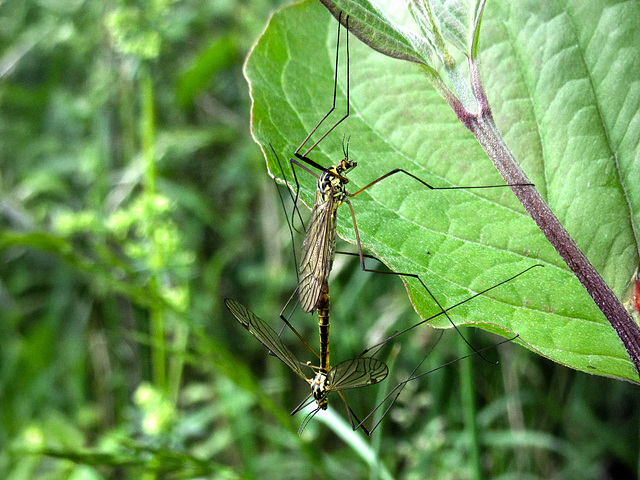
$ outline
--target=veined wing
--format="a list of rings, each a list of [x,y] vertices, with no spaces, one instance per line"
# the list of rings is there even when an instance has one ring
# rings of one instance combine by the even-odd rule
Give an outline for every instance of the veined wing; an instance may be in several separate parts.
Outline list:
[[[327,383],[330,390],[335,391],[361,387],[369,385],[375,384],[385,379],[388,374],[388,367],[381,361],[373,357],[360,357],[342,362],[330,370],[327,377]]]
[[[321,293],[321,288],[331,269],[335,244],[335,211],[337,207],[332,191],[326,194],[317,190],[311,217],[306,235],[302,245],[302,251],[300,267],[300,282],[298,288],[301,308],[305,312],[311,312],[315,310]]]
[[[234,316],[250,333],[299,376],[308,381],[302,370],[298,361],[291,351],[286,347],[276,332],[261,319],[248,309],[234,300],[226,297],[225,305]]]

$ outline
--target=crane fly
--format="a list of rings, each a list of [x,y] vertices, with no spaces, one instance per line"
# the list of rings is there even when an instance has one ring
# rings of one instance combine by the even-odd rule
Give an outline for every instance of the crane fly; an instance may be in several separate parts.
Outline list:
[[[336,231],[336,215],[338,207],[345,202],[349,207],[353,224],[358,254],[347,253],[359,257],[361,270],[373,273],[387,274],[416,279],[420,284],[457,332],[470,347],[474,348],[466,339],[448,314],[446,310],[419,275],[413,273],[389,271],[367,268],[364,257],[375,258],[363,253],[354,211],[349,198],[357,195],[383,179],[401,171],[432,189],[487,188],[491,187],[446,187],[440,188],[432,187],[413,175],[401,169],[397,169],[374,181],[354,193],[347,192],[346,187],[348,180],[345,175],[358,164],[348,158],[348,144],[343,144],[344,159],[318,176],[316,194],[311,216],[301,249],[298,286],[281,311],[280,316],[287,323],[284,313],[297,292],[301,309],[305,312],[320,311],[322,303],[322,292],[332,268],[335,253]],[[315,175],[310,169],[292,159],[298,165]],[[293,229],[288,215],[286,216],[291,233]],[[504,283],[503,281],[486,290],[488,290]],[[517,276],[533,267],[529,267]]]
[[[226,298],[225,305],[242,326],[284,363],[297,375],[308,383],[311,388],[311,392],[307,397],[291,414],[297,413],[306,403],[309,398],[313,397],[318,407],[303,422],[300,429],[300,433],[312,417],[320,410],[326,410],[328,405],[327,396],[332,392],[337,392],[345,402],[353,427],[357,428],[351,417],[352,413],[346,401],[343,391],[375,384],[380,382],[388,376],[388,367],[381,361],[373,357],[360,356],[340,363],[332,368],[325,369],[321,367],[317,368],[317,374],[313,377],[307,377],[301,368],[301,364],[293,354],[286,346],[275,331],[261,319],[248,309],[234,300]]]
[[[356,357],[342,362],[334,367],[330,367],[328,334],[329,322],[329,307],[328,284],[323,285],[322,304],[319,310],[319,326],[321,334],[320,367],[314,367],[309,364],[302,364],[283,342],[279,335],[269,325],[240,303],[229,298],[225,299],[225,305],[241,325],[247,330],[275,356],[288,366],[292,371],[310,385],[311,393],[291,412],[292,416],[307,405],[310,399],[316,400],[316,408],[303,421],[299,430],[299,434],[316,413],[328,407],[327,396],[332,392],[337,392],[344,402],[353,430],[361,429],[370,436],[380,424],[395,403],[406,384],[461,360],[512,340],[516,337],[504,340],[492,346],[477,351],[422,373],[416,373],[436,345],[436,341],[420,363],[414,368],[408,378],[397,384],[373,410],[360,421],[348,404],[344,391],[379,383],[387,377],[388,371],[386,364],[372,356],[367,356],[372,350],[376,352],[389,341],[489,291],[513,280],[517,277],[540,265],[533,265],[527,269],[450,307],[444,312],[440,312],[405,329],[367,348]],[[391,401],[381,416],[371,429],[367,429],[363,424],[391,398]],[[302,365],[306,366],[317,372],[314,377],[309,377],[302,371]],[[285,318],[286,324],[293,330],[307,347],[312,350]],[[323,340],[323,328],[327,339]]]
[[[380,182],[398,173],[402,173],[431,190],[483,189],[501,187],[516,187],[531,186],[531,184],[515,184],[480,186],[463,186],[435,187],[402,168],[396,168],[377,178],[353,193],[348,192],[346,187],[350,180],[345,176],[357,166],[357,162],[349,158],[348,142],[342,141],[343,159],[327,169],[308,157],[308,156],[330,133],[350,115],[350,84],[348,15],[345,19],[346,38],[346,113],[303,153],[303,149],[313,135],[334,111],[336,107],[341,21],[341,12],[338,19],[333,99],[332,106],[312,129],[295,151],[293,157],[289,159],[295,183],[295,198],[290,191],[294,205],[294,212],[291,216],[300,215],[297,207],[300,185],[297,178],[295,166],[300,168],[317,178],[315,198],[307,230],[302,244],[299,268],[297,293],[300,306],[304,312],[313,312],[317,310],[320,300],[322,287],[329,275],[332,268],[335,252],[337,208],[345,202],[350,210],[361,269],[367,272],[396,275],[417,280],[442,312],[446,311],[420,277],[414,273],[387,271],[367,268],[362,248],[354,210],[349,200]],[[289,185],[277,154],[271,146],[285,182]],[[281,311],[281,318],[295,295],[296,291]],[[453,321],[449,318],[450,323],[455,327]]]

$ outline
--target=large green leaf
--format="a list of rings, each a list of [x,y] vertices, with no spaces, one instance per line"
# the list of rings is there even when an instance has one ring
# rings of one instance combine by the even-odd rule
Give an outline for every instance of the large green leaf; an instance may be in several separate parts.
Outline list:
[[[640,123],[636,121],[640,93],[633,83],[640,75],[636,41],[640,28],[640,8],[637,3],[607,1],[590,8],[591,2],[523,1],[490,3],[484,15],[479,47],[480,61],[494,115],[517,159],[606,281],[620,297],[638,264],[638,238],[640,168],[634,161]],[[418,273],[443,305],[449,306],[536,263],[545,265],[452,311],[454,321],[505,335],[519,334],[519,343],[557,362],[583,371],[638,381],[637,374],[613,329],[508,189],[430,191],[404,175],[396,175],[352,199],[363,244],[396,271]],[[413,64],[386,57],[351,39],[351,116],[310,155],[325,167],[342,158],[342,134],[350,135],[349,154],[360,165],[349,175],[351,192],[395,167],[403,167],[435,186],[492,185],[503,183],[484,152]],[[331,105],[337,23],[318,2],[306,1],[276,13],[245,64],[253,100],[253,135],[268,157],[270,170],[280,177],[269,144],[285,161]],[[418,283],[408,280],[408,289],[416,310],[425,318],[439,309]],[[347,206],[339,210],[339,233],[349,241],[355,239]],[[301,172],[302,196],[306,203],[312,202],[315,179]],[[340,61],[338,107],[344,113],[345,83],[344,62]],[[440,317],[431,323],[443,329],[451,325]]]

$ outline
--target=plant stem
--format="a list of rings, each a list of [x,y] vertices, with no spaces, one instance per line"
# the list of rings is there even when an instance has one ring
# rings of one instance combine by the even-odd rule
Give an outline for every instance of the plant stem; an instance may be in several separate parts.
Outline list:
[[[461,398],[467,441],[466,441],[469,457],[469,467],[471,475],[470,479],[477,480],[483,479],[480,457],[480,444],[478,436],[476,404],[475,400],[473,366],[471,359],[468,359],[460,363]]]
[[[611,324],[622,341],[637,371],[640,376],[640,330],[615,295],[583,253],[535,188],[534,186],[511,188],[515,195],[549,241],[582,284]],[[479,115],[472,114],[462,115],[459,109],[455,110],[462,122],[474,135],[506,182],[510,184],[522,184],[531,183],[512,155],[495,124],[489,106],[480,98],[480,104],[485,103]]]
[[[546,203],[535,187],[511,187],[515,195],[540,229],[593,299],[617,333],[631,359],[636,371],[640,376],[640,330],[620,301],[586,257]],[[506,182],[510,184],[532,183],[516,161],[495,124],[484,86],[481,79],[476,61],[470,59],[468,63],[469,67],[469,78],[479,106],[479,114],[460,111],[459,102],[452,105],[459,119],[474,135]]]
[[[144,194],[151,199],[155,194],[156,169],[155,162],[155,123],[154,88],[151,74],[147,68],[142,68],[140,82],[141,111],[140,126],[142,145],[142,154],[144,165]],[[154,383],[164,390],[167,388],[166,382],[165,333],[164,309],[156,306],[150,311],[150,327],[152,339],[152,360]],[[150,284],[154,290],[158,289],[161,283],[157,272],[153,271]],[[152,258],[157,250],[155,242],[155,238],[151,238]],[[153,219],[149,217],[151,213],[147,211],[145,220],[148,224],[153,223]]]
[[[140,88],[141,102],[141,120],[140,124],[142,145],[142,152],[144,164],[144,181],[145,193],[151,195],[155,194],[156,169],[155,162],[155,119],[154,90],[153,81],[150,73],[147,68],[141,68]]]

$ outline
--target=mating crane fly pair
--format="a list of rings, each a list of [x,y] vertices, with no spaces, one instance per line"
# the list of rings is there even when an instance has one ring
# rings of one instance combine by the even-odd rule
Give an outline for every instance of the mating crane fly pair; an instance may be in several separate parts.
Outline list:
[[[388,367],[381,361],[372,356],[366,356],[370,351],[378,349],[391,340],[443,314],[514,279],[539,265],[533,265],[525,270],[466,299],[385,339],[366,349],[356,358],[344,361],[332,368],[329,365],[328,342],[327,341],[326,357],[321,349],[320,367],[311,366],[310,363],[302,364],[284,344],[279,335],[261,319],[248,309],[236,301],[229,298],[225,299],[225,305],[243,327],[247,330],[274,355],[284,363],[297,375],[310,385],[311,393],[291,412],[292,416],[303,408],[312,396],[318,406],[306,416],[299,429],[299,434],[318,411],[326,409],[328,405],[327,396],[332,392],[337,392],[344,402],[353,430],[362,429],[367,435],[371,435],[383,420],[401,393],[406,384],[466,358],[515,339],[515,337],[501,341],[494,345],[464,356],[420,374],[416,373],[438,342],[439,338],[407,378],[395,386],[375,408],[360,421],[351,409],[344,394],[344,390],[359,388],[379,383],[388,376]],[[375,424],[369,430],[364,426],[365,422],[391,398],[390,402]],[[306,376],[301,367],[305,365],[318,373],[312,378]],[[295,331],[285,318],[286,326]]]
[[[288,190],[295,206],[291,218],[286,215],[290,230],[296,213],[301,218],[297,206],[299,187],[295,166],[301,168],[318,179],[315,199],[307,231],[302,245],[298,287],[282,310],[280,317],[312,351],[308,344],[295,330],[283,314],[297,293],[299,305],[304,312],[318,312],[320,343],[319,367],[314,367],[309,364],[301,364],[284,344],[276,332],[252,312],[234,300],[226,299],[225,304],[241,325],[290,368],[310,385],[312,392],[291,414],[298,412],[312,396],[318,407],[307,416],[300,427],[300,432],[317,411],[327,408],[327,395],[333,391],[338,392],[345,404],[353,429],[362,428],[368,435],[374,432],[407,383],[431,372],[415,374],[422,362],[418,365],[407,379],[395,386],[383,401],[360,422],[350,408],[344,394],[344,390],[368,386],[382,381],[388,375],[388,368],[384,363],[372,356],[364,356],[369,352],[380,347],[390,340],[440,315],[445,315],[451,324],[476,354],[483,355],[471,346],[448,315],[447,311],[511,280],[531,269],[531,267],[445,310],[420,277],[412,273],[375,270],[366,267],[354,211],[349,198],[354,197],[396,173],[403,173],[431,190],[447,190],[523,186],[519,185],[504,185],[457,187],[435,187],[401,168],[397,168],[376,179],[352,194],[346,190],[347,179],[346,174],[358,165],[348,156],[348,142],[343,141],[344,159],[327,169],[308,157],[315,147],[349,116],[349,50],[348,17],[345,18],[347,63],[346,72],[346,113],[303,153],[300,153],[313,135],[336,108],[339,48],[341,20],[341,14],[338,20],[333,105],[301,143],[290,160],[295,183],[295,196]],[[368,272],[397,275],[414,279],[419,282],[440,310],[437,314],[395,334],[362,352],[358,357],[342,362],[331,369],[329,358],[329,310],[328,277],[331,270],[335,251],[336,217],[338,207],[346,202],[351,212],[361,269]],[[362,425],[388,398],[395,396],[377,423],[369,431]],[[318,373],[310,379],[303,373],[301,365],[305,365]],[[275,150],[271,148],[284,177],[284,171]],[[319,175],[311,168],[319,170]]]

